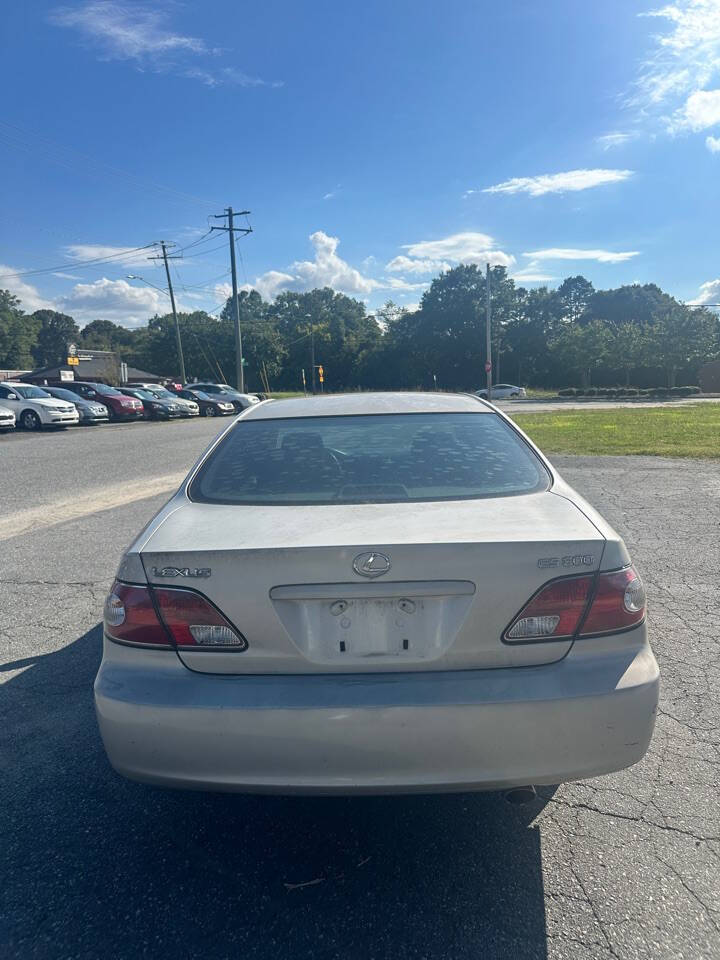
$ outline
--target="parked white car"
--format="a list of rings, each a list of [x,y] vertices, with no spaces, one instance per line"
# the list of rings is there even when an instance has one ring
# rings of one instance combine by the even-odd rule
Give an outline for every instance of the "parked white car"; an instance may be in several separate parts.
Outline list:
[[[208,449],[174,496],[125,554],[105,606],[103,659],[95,683],[96,714],[107,753],[115,769],[130,778],[165,786],[243,791],[334,793],[495,789],[592,777],[629,766],[644,757],[653,731],[659,690],[659,669],[647,640],[644,587],[621,539],[561,478],[527,437],[495,407],[468,394],[357,394],[262,402],[241,413]]]
[[[16,423],[16,418],[13,411],[6,407],[0,406],[0,431],[9,431],[15,429]]]
[[[38,430],[45,426],[67,426],[79,423],[79,415],[74,404],[55,398],[39,387],[21,382],[5,381],[0,384],[0,404],[12,410],[15,414],[17,424],[27,430]]]
[[[509,384],[502,384],[497,384],[492,387],[492,399],[497,400],[513,398],[526,398],[527,394],[525,388]],[[476,395],[483,398],[487,398],[487,389],[483,388],[476,391]]]

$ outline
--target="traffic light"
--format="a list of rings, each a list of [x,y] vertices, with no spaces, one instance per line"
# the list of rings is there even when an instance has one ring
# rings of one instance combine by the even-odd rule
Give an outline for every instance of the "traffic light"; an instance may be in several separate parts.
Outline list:
[[[324,370],[322,365],[318,365],[318,370],[319,382],[322,384],[324,381]]]

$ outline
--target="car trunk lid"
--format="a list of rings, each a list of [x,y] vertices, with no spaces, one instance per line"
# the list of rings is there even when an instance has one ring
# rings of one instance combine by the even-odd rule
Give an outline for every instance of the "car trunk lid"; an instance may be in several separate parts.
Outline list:
[[[362,672],[491,668],[549,663],[565,656],[571,641],[563,640],[513,645],[502,642],[502,633],[530,597],[547,581],[557,576],[599,569],[605,539],[591,522],[571,501],[548,492],[523,496],[446,502],[305,506],[244,506],[189,503],[180,493],[177,504],[142,546],[142,559],[151,584],[195,589],[210,599],[248,641],[247,651],[195,650],[179,653],[185,665],[196,671],[222,674]],[[357,572],[373,554],[366,575]]]

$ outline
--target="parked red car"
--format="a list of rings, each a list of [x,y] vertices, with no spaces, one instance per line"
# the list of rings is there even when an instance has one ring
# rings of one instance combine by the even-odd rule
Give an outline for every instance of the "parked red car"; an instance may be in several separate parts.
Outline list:
[[[102,383],[98,383],[78,381],[63,382],[63,387],[87,399],[100,402],[107,407],[110,421],[122,421],[143,419],[144,409],[141,401],[132,397],[123,394],[120,390]]]

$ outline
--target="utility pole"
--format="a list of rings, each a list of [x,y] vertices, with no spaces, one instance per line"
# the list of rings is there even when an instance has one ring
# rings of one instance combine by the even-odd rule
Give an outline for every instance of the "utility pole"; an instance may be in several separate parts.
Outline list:
[[[486,362],[485,366],[486,372],[486,377],[487,397],[488,401],[492,401],[492,365],[491,342],[491,302],[490,279],[490,265],[488,261],[486,265]]]
[[[181,256],[172,256],[168,257],[167,249],[165,241],[161,241],[162,256],[157,256],[149,257],[150,260],[163,260],[165,268],[169,293],[174,320],[177,352],[180,371],[181,382],[184,385],[186,381],[186,376],[179,324],[177,313],[176,306],[169,268],[168,259],[181,259]]]
[[[234,226],[234,216],[246,216],[251,212],[246,210],[236,214],[230,205],[222,215],[213,215],[217,219],[223,219],[227,218],[228,222],[227,226],[216,226],[210,229],[215,230],[223,230],[228,232],[230,248],[230,253],[235,340],[236,364],[236,384],[239,391],[244,394],[244,375],[241,332],[237,284],[235,246],[235,233],[246,235],[252,232],[252,227],[238,228]]]

